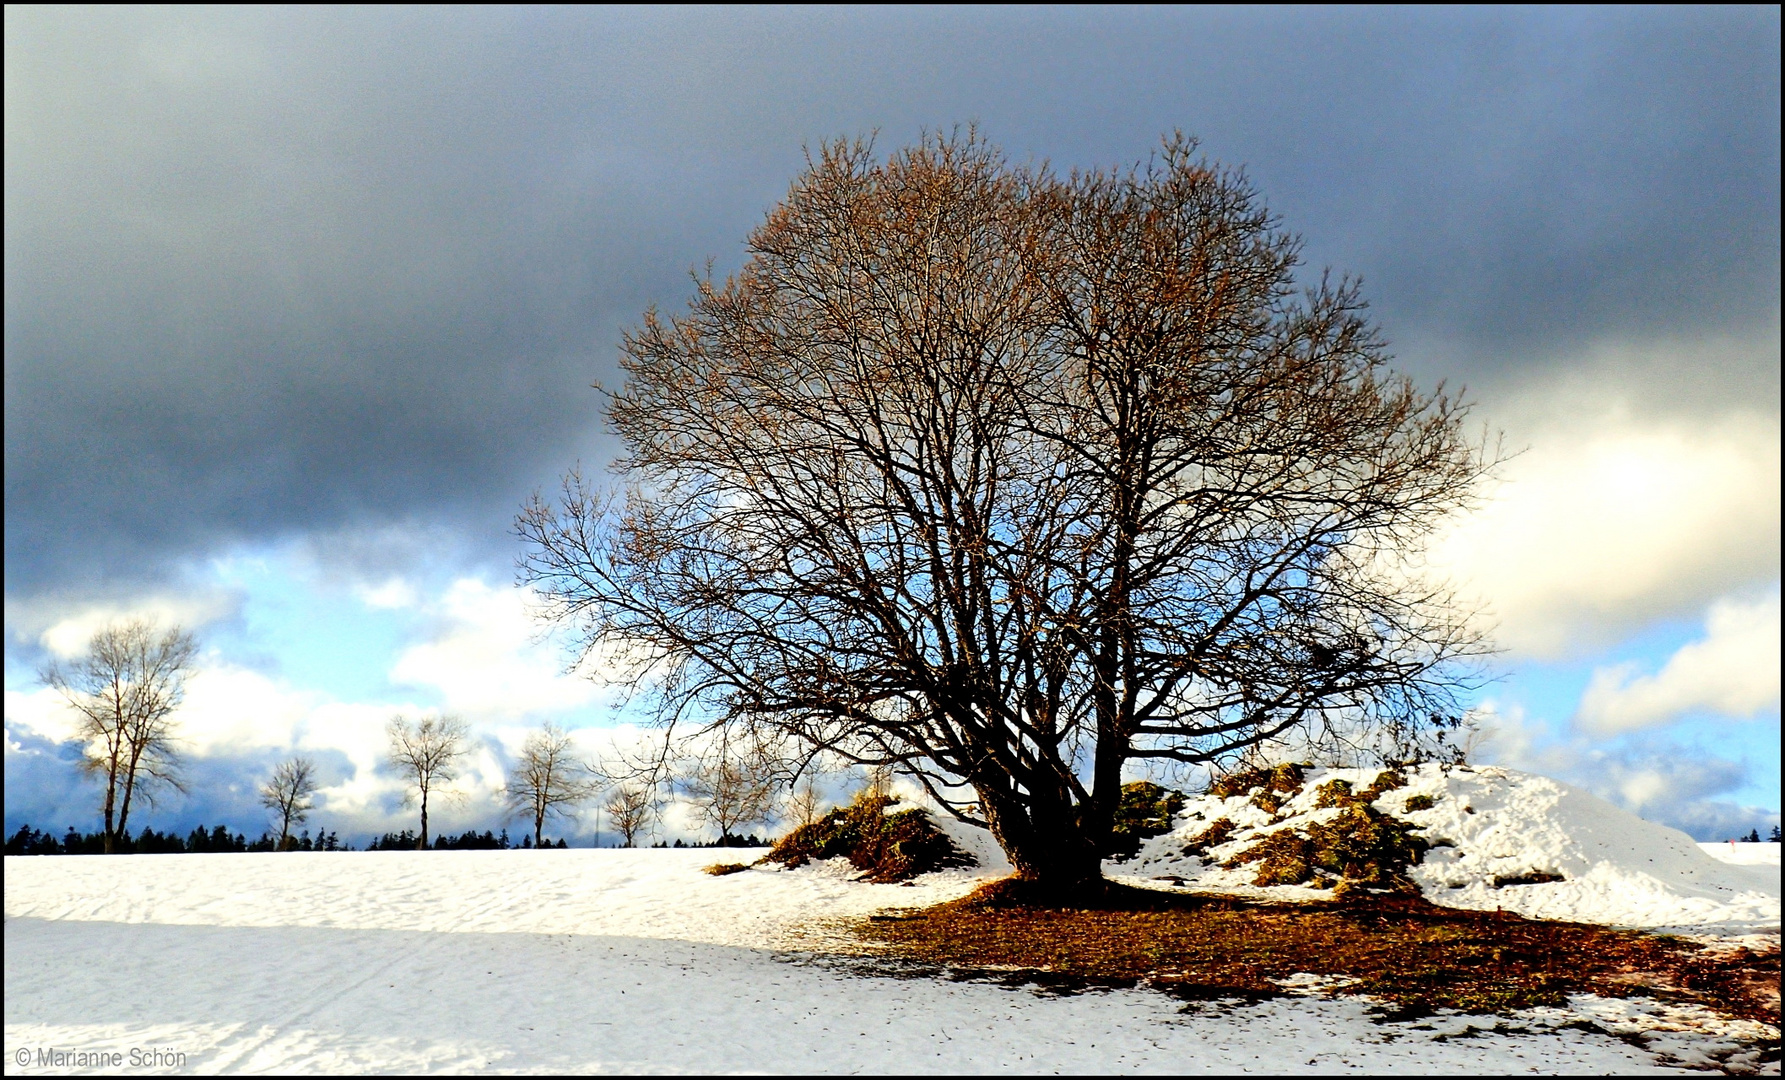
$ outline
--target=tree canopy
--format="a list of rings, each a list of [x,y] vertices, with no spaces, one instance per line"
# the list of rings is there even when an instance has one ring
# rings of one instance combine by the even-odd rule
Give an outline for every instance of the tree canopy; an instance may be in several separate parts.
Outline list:
[[[1354,282],[1327,278],[1298,289],[1299,250],[1241,173],[1206,163],[1181,135],[1140,166],[1059,176],[1044,167],[1014,166],[975,132],[931,137],[882,161],[865,140],[826,144],[751,238],[746,266],[722,283],[703,277],[685,315],[649,314],[624,341],[626,384],[608,396],[608,418],[625,446],[616,486],[593,485],[573,469],[556,499],[533,498],[521,515],[522,574],[576,631],[584,657],[599,647],[657,694],[663,719],[900,769],[961,818],[988,825],[1024,876],[1069,884],[1097,879],[1130,763],[1153,760],[1215,767],[1274,739],[1401,759],[1439,749],[1483,641],[1418,559],[1429,530],[1467,501],[1493,456],[1465,434],[1466,403],[1395,374]]]

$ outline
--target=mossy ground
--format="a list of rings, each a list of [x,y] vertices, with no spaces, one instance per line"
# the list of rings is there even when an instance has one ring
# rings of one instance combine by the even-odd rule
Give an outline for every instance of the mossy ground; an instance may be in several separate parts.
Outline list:
[[[1316,789],[1316,809],[1338,808],[1345,812],[1329,821],[1274,831],[1222,863],[1226,870],[1257,863],[1256,886],[1301,885],[1333,889],[1336,897],[1359,889],[1416,896],[1419,890],[1404,871],[1420,860],[1431,845],[1416,834],[1418,827],[1373,809],[1374,801],[1387,792],[1405,786],[1405,779],[1395,770],[1382,771],[1367,789],[1355,793],[1349,781],[1334,779]],[[1243,770],[1219,779],[1208,789],[1223,799],[1250,793],[1250,803],[1274,815],[1304,788],[1304,768],[1291,762],[1270,769]],[[1236,828],[1228,818],[1220,818],[1185,843],[1183,854],[1206,858],[1209,850],[1228,841]],[[1431,798],[1416,796],[1429,809]]]
[[[1091,983],[1149,983],[1197,999],[1280,994],[1276,980],[1303,973],[1354,979],[1345,992],[1366,994],[1412,1012],[1443,1008],[1491,1014],[1560,1003],[1572,992],[1625,997],[1637,993],[1701,1003],[1727,1015],[1778,1024],[1779,953],[1713,952],[1668,938],[1577,923],[1531,921],[1505,914],[1445,909],[1416,897],[1357,894],[1341,902],[1275,905],[1107,885],[1095,894],[1067,898],[1043,894],[1011,878],[956,901],[895,917],[880,916],[857,925],[860,935],[896,957],[961,969],[1021,969]]]

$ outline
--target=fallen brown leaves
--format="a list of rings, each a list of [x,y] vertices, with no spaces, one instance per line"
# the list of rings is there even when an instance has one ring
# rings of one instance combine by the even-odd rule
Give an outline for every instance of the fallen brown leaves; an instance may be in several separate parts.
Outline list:
[[[1013,879],[992,884],[961,900],[891,918],[884,916],[858,924],[858,933],[895,956],[958,968],[1026,969],[1098,983],[1145,981],[1196,998],[1280,993],[1280,980],[1302,973],[1356,980],[1346,988],[1416,1011],[1444,1007],[1473,1012],[1499,1012],[1560,1002],[1571,992],[1623,997],[1636,993],[1702,1004],[1728,1016],[1779,1023],[1779,950],[1710,949],[1675,939],[1578,923],[1532,921],[1508,914],[1445,909],[1417,897],[1360,894],[1332,903],[1260,904],[1229,898],[1145,890],[1110,884],[1093,895],[1064,898],[1040,895]]]

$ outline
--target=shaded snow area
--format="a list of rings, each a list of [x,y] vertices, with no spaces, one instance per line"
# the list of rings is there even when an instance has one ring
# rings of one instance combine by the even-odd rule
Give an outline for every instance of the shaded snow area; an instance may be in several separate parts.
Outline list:
[[[1780,872],[1776,845],[1700,845],[1681,832],[1642,820],[1590,794],[1548,778],[1505,769],[1427,765],[1402,771],[1406,784],[1383,792],[1371,805],[1377,812],[1417,827],[1415,835],[1434,846],[1406,873],[1430,902],[1457,908],[1511,911],[1529,918],[1586,922],[1727,936],[1780,932]],[[1371,787],[1380,769],[1309,769],[1300,790],[1272,811],[1244,792],[1225,799],[1210,795],[1190,799],[1171,832],[1148,841],[1134,859],[1108,868],[1111,875],[1158,887],[1162,880],[1191,890],[1287,900],[1322,898],[1331,894],[1306,886],[1254,886],[1259,864],[1222,865],[1277,830],[1303,830],[1346,813],[1341,807],[1316,808],[1320,786],[1339,779],[1359,792]],[[1184,851],[1189,842],[1222,818],[1234,825],[1228,839],[1198,855]],[[1746,848],[1774,848],[1770,860]]]
[[[844,956],[843,922],[883,909],[923,906],[956,897],[1006,870],[985,837],[946,824],[993,865],[929,875],[907,886],[859,883],[845,861],[710,877],[701,867],[760,853],[728,850],[388,852],[5,858],[5,1050],[9,1075],[108,1070],[43,1064],[39,1053],[119,1053],[123,1072],[963,1072],[1342,1073],[1678,1072],[1709,1065],[1747,1072],[1759,1064],[1750,1045],[1778,1030],[1650,1001],[1575,997],[1567,1008],[1530,1010],[1508,1018],[1450,1014],[1396,1021],[1313,975],[1284,980],[1284,998],[1190,1005],[1145,987],[1058,994],[1019,981],[901,976],[885,961]],[[1661,924],[1752,930],[1763,903],[1719,891],[1723,871],[1771,875],[1772,918],[1777,924],[1777,866],[1726,866],[1668,831],[1634,832],[1621,819],[1574,810],[1574,792],[1488,772],[1419,779],[1382,802],[1426,790],[1466,799],[1478,812],[1449,830],[1460,854],[1430,868],[1481,879],[1543,854],[1559,871],[1589,876],[1600,863],[1636,882],[1629,852],[1655,838],[1647,908]],[[1511,852],[1510,830],[1466,828],[1494,815],[1535,826],[1554,818],[1595,828],[1583,839],[1544,835]],[[175,1069],[130,1067],[130,1052],[185,1055]],[[1528,788],[1562,811],[1509,810]],[[1450,826],[1441,800],[1424,820]],[[1457,898],[1449,877],[1426,886]],[[1662,912],[1660,895],[1676,896],[1674,914]],[[1170,837],[1147,850],[1157,863]]]

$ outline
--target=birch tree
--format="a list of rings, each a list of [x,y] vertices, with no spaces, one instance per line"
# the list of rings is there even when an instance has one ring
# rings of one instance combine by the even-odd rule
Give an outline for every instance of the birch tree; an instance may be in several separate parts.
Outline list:
[[[570,817],[576,806],[594,796],[598,789],[591,777],[592,769],[576,758],[570,734],[556,724],[548,723],[528,736],[505,785],[504,794],[510,812],[523,815],[532,821],[535,848],[541,846],[543,826],[548,816]]]
[[[304,757],[294,757],[279,764],[260,790],[261,802],[279,818],[281,829],[278,844],[278,851],[290,850],[292,843],[290,828],[303,823],[314,806],[313,796],[317,789],[314,761]]]
[[[389,765],[405,777],[408,786],[407,799],[420,802],[420,830],[417,850],[427,849],[429,840],[429,799],[435,788],[456,781],[458,765],[466,753],[467,726],[462,719],[451,716],[428,716],[413,720],[397,715],[386,724],[389,743],[387,758]]]
[[[57,691],[77,714],[77,738],[82,745],[81,771],[102,784],[103,851],[111,855],[128,835],[128,819],[137,797],[153,803],[158,789],[183,790],[172,715],[182,703],[197,647],[195,637],[176,625],[164,631],[141,619],[113,623],[96,632],[84,653],[71,661],[54,661],[39,673],[43,682]]]

